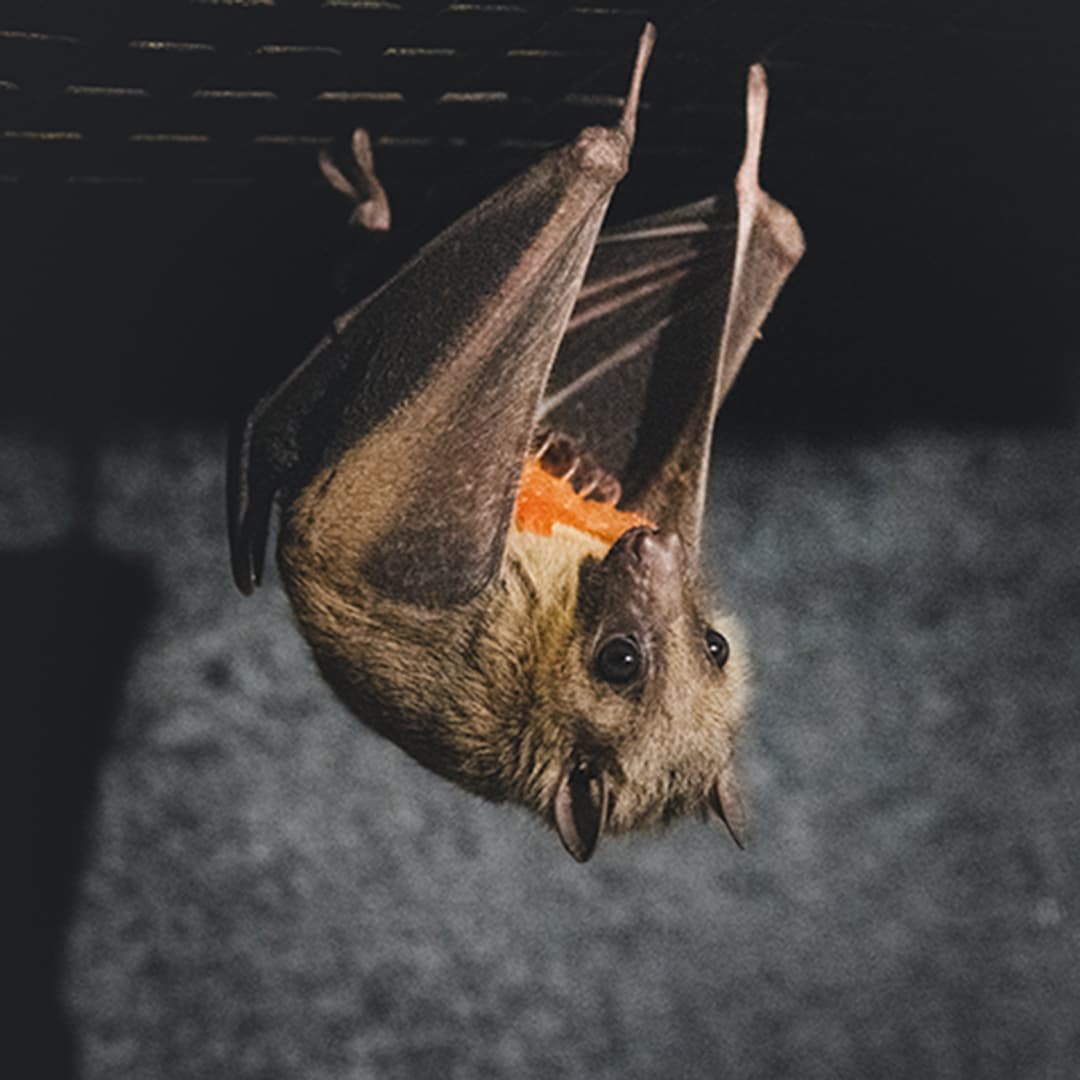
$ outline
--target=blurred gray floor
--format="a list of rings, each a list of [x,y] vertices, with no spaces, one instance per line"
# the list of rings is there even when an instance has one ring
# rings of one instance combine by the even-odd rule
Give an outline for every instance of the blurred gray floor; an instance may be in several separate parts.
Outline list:
[[[85,1080],[124,1078],[913,1077],[1074,1078],[1080,1074],[1080,446],[1076,431],[953,435],[908,431],[853,444],[722,442],[714,473],[712,549],[719,581],[752,632],[760,690],[744,749],[756,842],[742,855],[715,828],[690,820],[661,835],[607,842],[588,866],[574,865],[549,832],[519,811],[486,805],[431,776],[347,717],[317,677],[274,579],[250,600],[231,587],[223,538],[222,441],[211,433],[141,431],[110,438],[99,461],[94,535],[101,548],[147,559],[158,601],[133,652],[97,785],[86,866],[79,883],[61,986]],[[71,515],[65,456],[57,440],[23,433],[0,441],[3,552],[25,551],[60,539]]]

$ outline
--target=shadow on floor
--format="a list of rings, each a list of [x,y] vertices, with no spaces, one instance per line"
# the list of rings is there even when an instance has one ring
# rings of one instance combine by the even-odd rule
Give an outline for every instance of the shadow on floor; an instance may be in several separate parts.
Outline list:
[[[114,734],[120,698],[134,650],[154,606],[155,592],[147,564],[104,550],[83,539],[73,539],[48,549],[0,552],[0,587],[6,624],[13,641],[14,705],[10,728],[21,742],[11,760],[22,762],[14,789],[25,813],[20,842],[28,844],[32,885],[27,918],[30,974],[28,1000],[34,1023],[35,1076],[70,1080],[78,1075],[76,1049],[59,994],[66,934],[87,850],[99,771]]]

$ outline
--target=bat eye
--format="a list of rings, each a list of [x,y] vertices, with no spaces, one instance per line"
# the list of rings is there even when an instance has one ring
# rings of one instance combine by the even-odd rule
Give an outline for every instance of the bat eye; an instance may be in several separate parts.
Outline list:
[[[628,637],[617,637],[609,640],[602,646],[596,656],[596,671],[600,678],[613,685],[625,685],[637,679],[643,667],[643,658],[639,647],[633,639]]]
[[[706,633],[705,638],[706,646],[711,658],[718,669],[722,669],[728,660],[730,653],[730,648],[727,640],[722,634],[710,628]]]

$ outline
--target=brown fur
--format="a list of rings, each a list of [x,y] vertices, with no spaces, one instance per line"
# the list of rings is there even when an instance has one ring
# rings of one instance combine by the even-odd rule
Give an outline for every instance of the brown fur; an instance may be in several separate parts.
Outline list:
[[[557,528],[550,538],[511,529],[500,575],[477,597],[459,608],[437,611],[388,599],[345,572],[358,561],[342,529],[341,497],[365,498],[355,470],[347,479],[340,466],[303,491],[284,516],[279,553],[283,577],[301,627],[324,674],[336,693],[360,718],[432,770],[491,800],[515,800],[551,820],[553,799],[567,761],[582,752],[601,762],[613,792],[605,831],[618,832],[705,810],[710,787],[727,766],[745,707],[748,669],[735,622],[723,616],[711,622],[731,643],[731,658],[721,671],[711,663],[702,641],[708,622],[700,615],[695,581],[685,579],[674,610],[653,628],[658,661],[639,698],[621,694],[590,673],[592,643],[578,591],[583,569],[603,560],[606,545],[570,528]]]

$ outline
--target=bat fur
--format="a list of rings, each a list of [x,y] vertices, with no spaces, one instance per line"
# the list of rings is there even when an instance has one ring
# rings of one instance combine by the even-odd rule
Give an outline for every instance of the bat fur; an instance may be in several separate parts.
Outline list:
[[[299,370],[249,417],[231,476],[231,535],[236,580],[246,592],[259,580],[265,523],[275,491],[282,508],[277,560],[296,618],[328,683],[352,712],[429,768],[487,799],[520,802],[552,825],[573,857],[587,860],[602,835],[661,824],[688,813],[714,813],[741,846],[747,824],[734,765],[734,748],[746,709],[749,665],[737,621],[708,602],[698,564],[705,481],[714,416],[784,279],[802,253],[801,234],[793,217],[756,187],[757,161],[764,118],[764,74],[756,67],[750,77],[747,154],[737,182],[740,213],[730,241],[728,308],[712,298],[707,321],[715,330],[700,361],[686,360],[687,406],[662,430],[645,424],[636,439],[655,459],[634,490],[622,496],[622,478],[573,454],[558,470],[591,475],[583,492],[644,515],[612,541],[557,520],[549,535],[521,526],[514,513],[525,462],[533,451],[552,365],[573,347],[567,329],[611,191],[627,167],[640,85],[654,33],[644,33],[626,106],[618,128],[592,128],[501,190],[418,254],[388,285],[352,310]],[[387,228],[390,207],[373,171],[370,141],[353,138],[360,178],[353,183],[324,158],[327,179],[364,205],[369,228]],[[479,278],[432,315],[416,298],[459,277],[463,268]],[[414,329],[396,360],[394,326],[426,317],[448,323],[438,341]],[[678,236],[689,231],[678,212],[639,232]],[[491,251],[491,280],[469,250]],[[636,345],[613,356],[644,354]],[[574,398],[573,382],[557,399]]]

